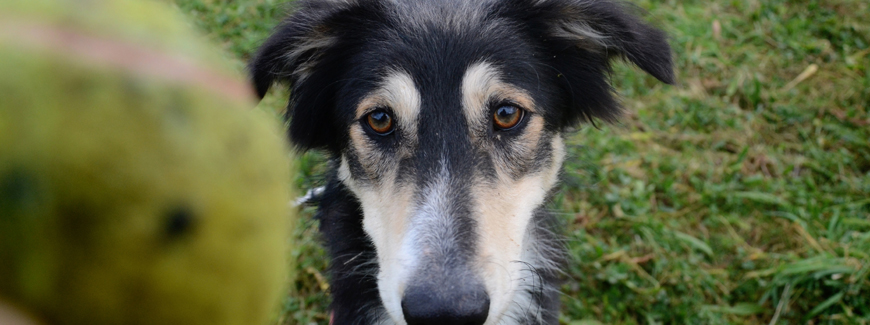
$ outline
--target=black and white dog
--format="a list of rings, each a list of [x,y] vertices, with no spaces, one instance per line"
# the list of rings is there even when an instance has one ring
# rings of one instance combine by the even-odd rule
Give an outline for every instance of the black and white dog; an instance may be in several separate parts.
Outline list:
[[[566,255],[544,205],[558,178],[564,155],[563,132],[578,123],[595,119],[613,121],[621,110],[609,81],[613,58],[624,58],[665,83],[674,83],[671,52],[664,33],[638,20],[630,6],[603,0],[298,0],[296,13],[285,20],[259,50],[250,67],[256,88],[262,97],[275,81],[285,82],[291,90],[288,111],[290,138],[302,149],[323,149],[332,156],[332,169],[317,212],[331,261],[331,286],[335,324],[556,324],[559,310],[558,277]]]

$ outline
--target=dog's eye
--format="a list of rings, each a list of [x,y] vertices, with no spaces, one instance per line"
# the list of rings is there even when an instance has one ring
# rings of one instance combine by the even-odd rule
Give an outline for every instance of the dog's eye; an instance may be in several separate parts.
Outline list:
[[[513,128],[519,124],[522,119],[523,115],[523,110],[515,106],[507,105],[502,105],[495,110],[493,114],[493,121],[496,128],[502,130],[507,130]]]
[[[391,133],[394,129],[394,120],[392,116],[387,112],[383,110],[377,110],[370,113],[365,118],[368,125],[374,132],[380,135],[387,135]]]

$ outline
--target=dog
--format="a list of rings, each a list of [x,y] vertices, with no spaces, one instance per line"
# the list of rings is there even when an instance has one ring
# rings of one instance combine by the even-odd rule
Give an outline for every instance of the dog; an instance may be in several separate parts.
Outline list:
[[[544,208],[556,185],[565,155],[564,135],[580,122],[615,121],[621,109],[610,82],[612,62],[622,57],[664,83],[674,84],[671,50],[664,32],[642,21],[631,6],[606,0],[297,0],[295,12],[283,21],[255,54],[249,66],[252,82],[261,98],[276,81],[291,89],[287,114],[289,139],[301,150],[317,149],[329,153],[331,166],[316,216],[330,259],[333,324],[558,324],[560,273],[567,259],[553,216]]]

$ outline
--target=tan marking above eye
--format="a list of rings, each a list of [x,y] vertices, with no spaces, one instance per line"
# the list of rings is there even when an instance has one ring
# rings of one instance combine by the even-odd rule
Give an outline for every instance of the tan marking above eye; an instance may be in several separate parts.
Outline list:
[[[505,82],[498,67],[484,61],[470,65],[463,77],[462,86],[462,105],[466,120],[470,122],[472,130],[481,131],[490,128],[501,130],[508,129],[517,125],[527,123],[536,111],[536,107],[533,99],[527,91],[512,84]],[[520,110],[519,114],[505,112],[499,113],[501,106],[513,106]],[[501,103],[494,112],[491,103]],[[484,134],[482,131],[476,134]]]
[[[518,107],[510,105],[500,105],[493,113],[493,121],[496,128],[503,130],[511,129],[519,124],[523,117],[524,113],[522,109]]]
[[[356,107],[356,119],[359,123],[354,123],[353,128],[358,127],[369,134],[387,135],[396,132],[401,132],[403,139],[409,146],[416,142],[416,129],[421,101],[421,96],[409,74],[401,71],[389,71],[377,88],[360,100]],[[387,112],[387,116],[378,115],[378,111]]]

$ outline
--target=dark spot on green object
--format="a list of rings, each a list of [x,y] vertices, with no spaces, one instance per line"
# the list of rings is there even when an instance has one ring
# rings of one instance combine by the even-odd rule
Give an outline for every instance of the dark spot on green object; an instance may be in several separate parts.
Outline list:
[[[170,210],[170,212],[166,215],[165,220],[164,232],[165,232],[167,238],[172,239],[180,238],[192,232],[193,228],[195,229],[196,219],[190,208],[186,206],[179,206]]]
[[[0,175],[0,211],[4,211],[8,212],[25,210],[39,205],[40,193],[38,183],[32,175],[21,169],[14,169]]]

